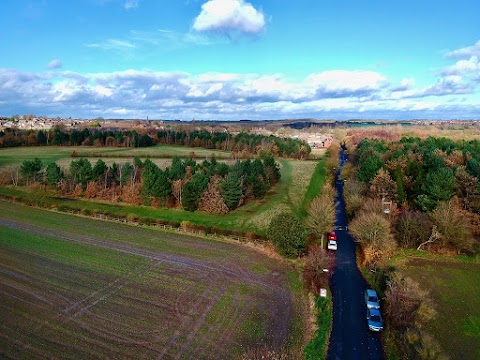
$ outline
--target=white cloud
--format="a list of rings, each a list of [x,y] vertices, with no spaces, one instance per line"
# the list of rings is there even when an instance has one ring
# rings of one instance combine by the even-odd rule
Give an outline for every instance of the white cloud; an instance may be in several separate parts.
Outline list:
[[[474,45],[455,50],[447,53],[446,56],[450,58],[456,58],[454,59],[464,58],[468,58],[475,55],[480,56],[480,40],[474,44]]]
[[[104,41],[99,43],[91,43],[85,44],[85,46],[93,48],[100,48],[106,50],[121,50],[132,49],[136,48],[136,45],[130,42],[125,40],[113,39],[108,39]]]
[[[471,76],[475,79],[480,79],[480,60],[478,56],[474,55],[467,60],[463,59],[458,61],[453,65],[446,68],[442,70],[442,74],[447,76],[450,75],[462,75]]]
[[[139,0],[126,0],[124,4],[124,8],[128,10],[130,9],[137,8]]]
[[[53,59],[47,64],[47,68],[50,69],[58,69],[62,67],[63,66],[62,62],[58,59]]]
[[[262,32],[265,26],[265,17],[262,11],[254,8],[253,5],[243,0],[210,0],[203,4],[200,14],[195,19],[193,25],[193,29],[197,31],[215,31],[228,33],[235,32],[250,34],[256,34]]]
[[[327,71],[317,74],[310,75],[309,79],[315,86],[317,96],[329,98],[354,96],[359,97],[368,96],[378,91],[387,85],[387,81],[385,77],[378,72],[368,71],[355,71],[334,70],[330,71]]]

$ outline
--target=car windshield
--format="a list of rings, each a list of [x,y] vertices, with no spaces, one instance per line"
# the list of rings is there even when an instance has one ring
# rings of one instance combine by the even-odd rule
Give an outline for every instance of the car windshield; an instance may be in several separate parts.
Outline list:
[[[369,296],[368,301],[371,302],[378,302],[378,300],[376,296]]]
[[[381,321],[381,317],[377,315],[371,315],[370,318],[371,321],[374,322],[380,323]]]

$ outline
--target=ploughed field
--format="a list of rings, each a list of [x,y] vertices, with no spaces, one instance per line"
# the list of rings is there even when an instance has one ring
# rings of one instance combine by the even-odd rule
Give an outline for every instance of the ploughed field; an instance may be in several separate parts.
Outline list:
[[[54,358],[225,359],[239,357],[246,349],[264,344],[270,347],[279,347],[291,341],[291,326],[298,320],[300,300],[290,291],[287,267],[261,254],[236,244],[209,240],[156,230],[71,216],[0,202],[0,358]]]

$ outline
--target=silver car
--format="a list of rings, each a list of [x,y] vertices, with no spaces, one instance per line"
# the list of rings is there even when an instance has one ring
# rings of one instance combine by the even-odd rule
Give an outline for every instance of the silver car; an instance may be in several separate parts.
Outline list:
[[[367,308],[372,309],[380,309],[380,305],[378,297],[376,291],[372,289],[367,289],[365,292],[365,302],[367,306]]]

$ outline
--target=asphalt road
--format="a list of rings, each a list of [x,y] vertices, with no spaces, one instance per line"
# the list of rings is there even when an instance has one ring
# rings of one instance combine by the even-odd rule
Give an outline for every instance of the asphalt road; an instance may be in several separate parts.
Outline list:
[[[330,278],[330,287],[332,292],[333,306],[333,323],[329,347],[327,353],[327,359],[331,360],[368,359],[385,359],[381,335],[368,330],[366,318],[366,306],[364,302],[364,293],[368,286],[365,280],[361,275],[356,265],[355,248],[355,241],[346,230],[336,230],[338,250],[336,252],[336,260],[332,276]],[[345,229],[347,222],[345,206],[343,199],[343,181],[338,180],[337,173],[336,186],[337,196],[336,200],[337,215],[335,225]],[[340,168],[347,159],[342,150],[340,157]]]

